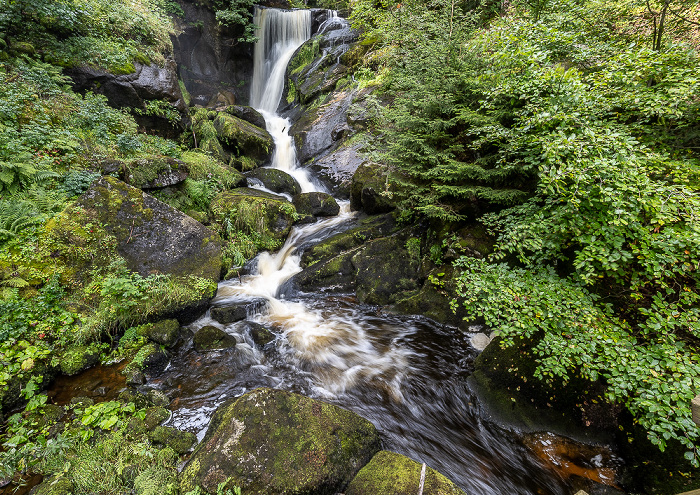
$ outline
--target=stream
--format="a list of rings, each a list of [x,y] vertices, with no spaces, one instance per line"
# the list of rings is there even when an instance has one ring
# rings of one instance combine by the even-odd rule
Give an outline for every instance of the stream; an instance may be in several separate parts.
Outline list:
[[[219,327],[237,339],[236,349],[198,354],[189,342],[177,349],[166,369],[151,378],[148,385],[162,390],[173,399],[168,425],[194,432],[202,439],[214,410],[225,401],[259,387],[272,387],[298,393],[344,407],[371,421],[380,433],[384,449],[398,452],[440,471],[468,494],[572,495],[580,488],[595,493],[621,493],[614,488],[614,476],[622,461],[606,446],[587,446],[549,433],[521,434],[488,421],[467,381],[478,353],[470,344],[470,335],[419,316],[401,316],[383,313],[381,308],[360,304],[352,294],[312,294],[295,291],[289,280],[301,270],[300,259],[303,249],[353,225],[357,218],[346,201],[340,201],[340,215],[293,228],[284,246],[277,253],[260,253],[250,274],[221,282],[212,307],[248,303],[248,320],[228,325],[221,325],[207,313],[189,327],[193,332],[208,324]],[[255,25],[260,26],[250,104],[261,112],[276,146],[271,165],[296,177],[304,192],[325,191],[323,186],[298,165],[294,142],[287,132],[292,122],[276,113],[284,87],[285,70],[296,49],[311,36],[311,18],[309,10],[287,11],[255,8]],[[260,349],[251,340],[248,321],[261,324],[274,332],[277,339]],[[343,22],[333,14],[328,22]]]

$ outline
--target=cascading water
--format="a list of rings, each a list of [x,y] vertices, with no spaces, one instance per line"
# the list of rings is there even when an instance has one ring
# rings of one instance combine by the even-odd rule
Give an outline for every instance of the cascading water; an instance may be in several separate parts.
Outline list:
[[[213,411],[225,400],[261,386],[276,387],[331,401],[354,411],[373,422],[380,432],[385,449],[397,451],[441,471],[470,494],[543,494],[568,495],[574,491],[565,477],[551,470],[514,435],[482,420],[482,414],[473,392],[465,385],[475,353],[466,334],[439,326],[423,318],[383,315],[375,308],[358,305],[352,296],[296,294],[291,301],[279,295],[280,287],[301,269],[298,247],[324,239],[352,220],[347,201],[342,203],[340,216],[293,229],[285,245],[275,254],[263,253],[258,257],[255,273],[221,283],[214,302],[215,306],[254,300],[262,302],[248,318],[275,330],[279,335],[273,346],[262,351],[255,347],[244,323],[221,325],[207,315],[192,325],[193,330],[213,324],[237,338],[236,351],[201,355],[187,348],[173,358],[166,372],[154,382],[176,397],[170,425],[197,431],[201,438]],[[266,118],[267,128],[277,144],[272,165],[293,175],[306,191],[318,190],[304,170],[297,166],[294,144],[287,132],[291,123],[276,113],[283,87],[286,66],[296,49],[310,36],[310,12],[256,9],[255,22],[259,29],[251,102]]]

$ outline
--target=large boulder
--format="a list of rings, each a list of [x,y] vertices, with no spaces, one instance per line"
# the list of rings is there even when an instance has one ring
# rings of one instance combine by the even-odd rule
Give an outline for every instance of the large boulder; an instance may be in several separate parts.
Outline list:
[[[366,160],[361,153],[364,143],[353,139],[349,142],[343,144],[324,156],[310,162],[307,166],[315,173],[317,178],[332,192],[334,196],[346,199],[350,198],[350,193],[353,176],[355,172]]]
[[[222,330],[213,326],[209,325],[203,327],[194,335],[193,344],[195,348],[198,352],[202,352],[227,349],[236,347],[237,343],[236,339]]]
[[[300,193],[293,197],[293,203],[297,211],[301,215],[321,216],[325,217],[338,215],[340,211],[340,207],[334,198],[329,194],[321,192]]]
[[[211,205],[211,209],[217,222],[222,223],[227,220],[231,222],[241,230],[270,236],[278,240],[285,240],[290,231],[295,217],[296,210],[293,205],[283,197],[250,188],[238,188],[230,191],[224,191],[215,197]]]
[[[387,451],[381,451],[375,455],[369,463],[361,469],[345,491],[345,495],[414,495],[420,493],[422,465],[402,455]],[[426,466],[423,481],[423,493],[433,495],[466,495],[453,482],[440,473],[431,468]]]
[[[167,102],[182,115],[186,110],[186,104],[178,80],[176,63],[172,60],[167,60],[163,67],[154,64],[148,65],[135,63],[124,70],[128,73],[114,74],[86,66],[65,69],[66,74],[73,80],[73,89],[81,93],[90,92],[104,95],[111,106],[118,108],[128,107],[144,110],[147,106],[147,102],[157,100]],[[140,125],[156,130],[168,137],[176,137],[183,128],[178,125],[173,126],[171,121],[164,117],[148,115],[135,115],[136,119]]]
[[[365,162],[356,169],[352,179],[350,196],[351,206],[352,210],[361,210],[369,214],[377,214],[392,211],[396,206],[393,197],[388,171],[381,165],[374,163]]]
[[[274,141],[268,132],[263,128],[258,127],[244,120],[225,113],[218,113],[213,121],[213,125],[217,133],[218,140],[226,151],[230,152],[234,157],[246,157],[253,160],[258,167],[269,160],[274,149]]]
[[[145,277],[154,273],[170,274],[176,276],[194,275],[218,282],[221,266],[221,242],[218,235],[191,218],[142,191],[111,177],[103,177],[92,184],[86,193],[79,199],[78,204],[87,210],[93,212],[109,233],[116,237],[118,253],[127,261],[127,267]]]
[[[351,412],[329,404],[284,391],[261,388],[226,403],[216,411],[205,437],[195,451],[180,477],[180,492],[186,493],[200,486],[208,493],[216,493],[219,483],[225,483],[227,487],[239,486],[243,493],[270,494],[330,494],[342,492],[344,488],[379,449],[380,441],[377,431],[371,423]]]
[[[289,174],[281,170],[270,168],[258,168],[245,174],[249,184],[257,182],[273,192],[280,194],[288,194],[292,196],[299,194],[301,191],[301,187],[296,179]]]
[[[262,129],[266,129],[266,122],[262,114],[250,106],[234,105],[230,105],[225,110],[225,112],[238,118],[246,121]]]

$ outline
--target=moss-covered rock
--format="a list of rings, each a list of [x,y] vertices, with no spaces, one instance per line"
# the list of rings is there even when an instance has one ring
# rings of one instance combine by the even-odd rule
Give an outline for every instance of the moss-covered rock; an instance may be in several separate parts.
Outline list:
[[[249,183],[253,183],[258,182],[268,189],[276,193],[283,194],[288,194],[293,196],[301,192],[301,187],[296,179],[289,174],[280,170],[269,168],[259,168],[246,173],[245,175]]]
[[[381,451],[375,455],[369,463],[361,469],[345,491],[345,495],[414,495],[419,493],[422,465],[402,455],[386,451]],[[463,491],[458,488],[447,478],[428,466],[425,473],[423,493],[433,495],[465,495]]]
[[[94,212],[109,233],[116,237],[118,253],[126,260],[128,267],[144,276],[154,273],[161,273],[183,276],[193,275],[218,282],[221,266],[221,242],[219,236],[191,218],[151,196],[112,177],[104,177],[92,184],[90,188],[79,200],[79,204],[89,211]]]
[[[175,344],[179,336],[180,326],[178,321],[174,319],[166,319],[155,323],[144,325],[139,327],[139,335],[145,337],[154,343],[162,345],[166,347],[170,347]]]
[[[275,340],[276,336],[273,332],[261,324],[254,322],[247,321],[242,323],[240,330],[249,334],[253,342],[259,347],[263,347]]]
[[[163,391],[155,389],[149,389],[146,395],[150,403],[155,406],[162,407],[168,407],[170,403],[170,399]]]
[[[180,477],[180,491],[185,493],[200,486],[208,493],[216,493],[218,483],[241,486],[243,493],[274,494],[288,493],[323,494],[340,492],[379,448],[379,437],[373,425],[353,413],[335,406],[284,391],[262,388],[253,391],[220,407],[215,414],[205,437],[195,451]]]
[[[361,210],[369,214],[376,214],[388,212],[396,208],[395,202],[391,194],[391,188],[388,171],[381,165],[369,162],[365,162],[357,168],[353,176],[350,195],[351,207],[354,210]]]
[[[235,347],[237,343],[236,339],[219,328],[212,326],[204,326],[194,335],[193,342],[194,347],[198,352],[202,352],[214,350],[221,350]]]
[[[270,159],[272,151],[274,150],[274,141],[268,132],[263,128],[258,127],[244,120],[225,113],[219,113],[213,121],[214,128],[216,129],[218,139],[222,145],[237,157],[243,156],[248,157],[254,160],[258,166],[263,164]]]
[[[336,216],[340,212],[340,208],[335,199],[329,194],[321,192],[311,192],[298,194],[293,197],[293,203],[298,213],[302,215],[309,215],[326,217],[331,216]]]
[[[225,110],[225,112],[238,118],[246,121],[262,129],[266,129],[266,123],[264,118],[261,113],[249,106],[237,105],[230,105]]]
[[[236,306],[215,307],[210,310],[211,318],[222,324],[228,324],[243,320],[247,317],[247,311],[245,306],[241,305],[234,305]]]
[[[222,223],[227,219],[244,231],[269,236],[280,241],[285,240],[291,229],[295,217],[296,211],[293,205],[283,197],[250,188],[238,188],[233,190],[220,193],[212,202],[211,209],[217,222]]]
[[[313,291],[331,288],[335,291],[344,292],[353,291],[355,288],[355,281],[357,270],[352,260],[354,255],[362,249],[361,247],[352,250],[343,252],[334,257],[326,258],[313,264],[294,276],[293,280],[303,291]]]
[[[175,452],[181,455],[186,453],[196,444],[197,438],[193,433],[186,431],[182,431],[171,427],[159,426],[149,433],[149,439],[155,443],[172,448]]]
[[[406,235],[396,234],[390,237],[382,238],[367,242],[365,246],[352,257],[352,263],[357,268],[356,283],[356,293],[359,300],[366,303],[383,305],[395,301],[397,293],[418,289],[418,262],[408,252],[405,246],[406,242]]]
[[[33,493],[36,495],[72,495],[73,491],[73,483],[67,478],[61,475],[58,475],[43,481]]]
[[[187,166],[189,170],[190,178],[196,180],[203,180],[213,178],[218,180],[227,188],[243,187],[247,185],[246,177],[240,172],[228,166],[220,160],[209,154],[194,150],[183,152],[181,159]]]
[[[74,375],[98,363],[100,354],[100,348],[95,344],[81,346],[69,347],[62,352],[59,361],[59,365],[62,372],[67,375]]]
[[[131,185],[140,189],[157,189],[165,187],[172,186],[182,183],[189,176],[189,170],[185,162],[166,156],[155,156],[157,157],[142,158],[126,163],[122,166],[120,177],[123,181]]]
[[[156,370],[164,367],[168,360],[168,354],[157,344],[153,343],[149,343],[140,348],[125,369],[126,373],[136,370]]]

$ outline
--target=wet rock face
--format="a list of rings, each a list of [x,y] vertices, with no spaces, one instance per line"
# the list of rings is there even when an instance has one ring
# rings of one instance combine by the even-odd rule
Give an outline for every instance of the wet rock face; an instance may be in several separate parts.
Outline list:
[[[180,476],[180,492],[185,493],[200,486],[210,493],[215,493],[219,483],[227,483],[226,487],[239,486],[243,493],[273,494],[296,493],[318,495],[342,492],[358,471],[379,449],[379,437],[373,425],[356,414],[332,405],[280,390],[261,388],[226,403],[217,410],[204,439],[197,448]]]
[[[269,168],[259,168],[245,174],[249,184],[254,184],[258,182],[266,188],[276,193],[283,194],[288,194],[292,196],[299,194],[301,191],[301,187],[296,179],[289,174],[280,170]]]
[[[375,455],[367,465],[363,467],[345,491],[345,495],[413,495],[420,492],[422,465],[405,456],[393,452],[381,451]],[[447,478],[430,467],[426,467],[424,478],[423,493],[437,495],[465,495],[463,491],[458,488]]]
[[[366,162],[356,169],[352,179],[350,194],[351,208],[354,210],[362,210],[369,214],[374,214],[385,213],[395,209],[395,202],[392,196],[388,174],[386,168],[378,164]]]
[[[215,17],[215,11],[205,5],[209,2],[198,2],[194,0],[180,0],[185,16],[177,21],[176,30],[179,34],[173,39],[175,59],[180,70],[180,76],[191,96],[191,103],[206,106],[222,91],[227,95],[226,104],[248,104],[253,68],[253,44],[237,42],[242,33],[237,29],[221,26]]]
[[[78,92],[83,93],[88,91],[105,96],[111,106],[118,108],[131,107],[145,110],[147,101],[158,100],[163,100],[169,103],[182,114],[186,111],[186,105],[179,84],[177,74],[177,67],[174,61],[168,60],[163,68],[153,65],[134,64],[135,72],[129,74],[117,75],[88,67],[79,67],[66,69],[66,74],[73,80],[73,89]],[[180,124],[174,125],[163,118],[143,116],[135,116],[137,122],[168,137],[174,137],[182,130]]]
[[[160,273],[184,276],[194,275],[218,282],[221,264],[221,242],[218,236],[198,222],[153,197],[114,178],[104,177],[94,183],[80,199],[79,205],[94,212],[108,231],[116,237],[118,252],[125,258],[128,267],[144,276],[154,273]]]
[[[330,194],[319,192],[297,194],[293,199],[293,203],[299,214],[325,217],[338,215],[340,211],[340,207],[334,198]]]

